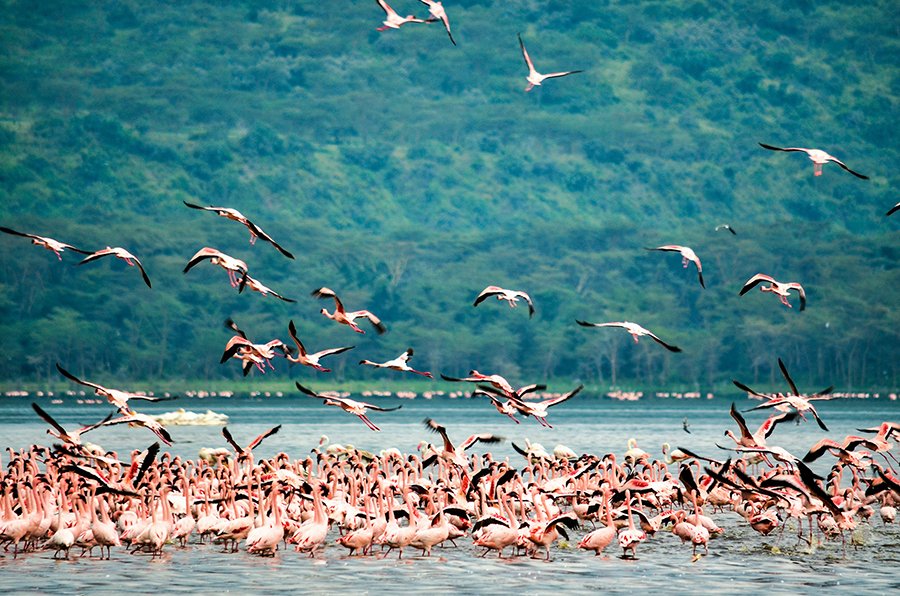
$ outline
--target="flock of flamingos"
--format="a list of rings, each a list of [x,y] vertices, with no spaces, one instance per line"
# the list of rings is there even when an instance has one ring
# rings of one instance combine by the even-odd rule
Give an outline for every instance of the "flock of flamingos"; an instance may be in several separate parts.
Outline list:
[[[89,426],[67,429],[36,403],[32,405],[58,443],[10,452],[0,476],[0,542],[13,558],[41,549],[68,559],[73,548],[83,556],[111,557],[113,550],[161,555],[166,548],[199,548],[197,543],[218,542],[224,550],[270,556],[287,547],[314,557],[337,544],[352,555],[403,556],[405,548],[428,557],[434,548],[459,539],[471,540],[480,555],[550,557],[555,542],[576,532],[578,547],[599,555],[616,543],[623,557],[635,558],[643,542],[662,532],[670,532],[687,544],[695,561],[708,551],[710,539],[723,531],[709,514],[738,516],[759,534],[781,533],[792,519],[799,540],[841,539],[877,514],[884,523],[894,523],[900,491],[892,448],[900,435],[900,424],[887,421],[838,440],[823,438],[800,457],[768,442],[781,422],[811,419],[828,431],[814,404],[831,398],[831,388],[809,395],[801,393],[779,359],[787,390],[765,395],[735,380],[737,388],[763,400],[755,408],[775,412],[753,431],[733,404],[730,413],[738,432],[725,431],[734,442],[727,459],[705,457],[685,449],[665,450],[661,460],[639,449],[633,440],[623,456],[579,454],[560,446],[551,454],[531,444],[517,450],[524,459],[517,464],[470,451],[479,443],[496,443],[500,437],[477,433],[455,444],[443,424],[427,418],[424,428],[441,439],[409,455],[392,448],[377,454],[334,445],[314,450],[315,456],[297,460],[284,453],[256,461],[252,451],[281,427],[277,426],[242,446],[225,427],[222,447],[191,461],[160,452],[159,441],[124,458],[83,441],[86,433],[107,425],[143,426],[168,446],[174,439],[158,421],[133,409],[134,401],[160,399],[109,388],[78,377],[57,363],[61,376],[91,389],[115,407],[115,413]],[[529,416],[548,428],[549,409],[575,396],[581,388],[547,399],[535,399],[546,387],[535,384],[517,387],[501,376],[472,370],[465,378],[441,375],[446,381],[474,383],[473,393],[488,399],[497,411],[516,422]],[[232,321],[227,322],[235,334],[227,343],[221,361],[239,360],[245,375],[255,367],[264,372],[278,356],[326,373],[322,360],[354,349],[348,345],[310,353],[289,321],[290,344],[278,339],[256,344]],[[250,275],[248,263],[206,246],[190,258],[183,273],[206,261],[226,270],[231,286],[294,303]],[[3,227],[2,232],[25,237],[57,255],[67,250],[86,254],[79,266],[112,255],[137,268],[148,288],[152,283],[138,258],[120,246],[89,252],[60,241]],[[334,305],[320,313],[360,334],[366,331],[357,324],[364,319],[380,334],[387,326],[371,310],[347,310],[336,292],[323,286],[311,294]],[[357,416],[371,431],[379,430],[366,413],[390,409],[295,384],[301,393]],[[401,17],[383,0],[376,0],[386,14],[382,31],[411,23],[441,22],[454,45],[449,19],[440,1],[425,0],[430,18]],[[806,295],[800,282],[783,283],[759,272],[740,289],[741,296],[755,287],[774,294],[788,307],[790,292],[798,292],[800,311],[806,307]],[[212,212],[248,227],[252,242],[261,239],[292,260],[293,255],[236,209],[184,203],[192,209]],[[536,310],[528,293],[489,285],[474,298],[474,307],[491,298]],[[760,143],[767,150],[805,153],[814,162],[816,177],[829,162],[863,180],[867,178],[820,149],[782,148]],[[621,327],[636,340],[646,336],[671,352],[682,351],[638,324],[627,322],[578,322],[584,327]],[[579,70],[539,74],[520,36],[521,51],[528,68],[526,91]],[[411,368],[412,347],[390,361],[359,364],[432,377],[432,373]],[[705,288],[701,260],[691,248],[672,244],[647,249],[681,254],[685,268],[694,263],[701,287]],[[823,477],[807,465],[827,457],[831,468]]]

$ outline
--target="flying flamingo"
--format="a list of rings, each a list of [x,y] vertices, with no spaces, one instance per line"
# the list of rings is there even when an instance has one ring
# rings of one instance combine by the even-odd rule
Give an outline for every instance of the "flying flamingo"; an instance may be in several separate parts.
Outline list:
[[[94,383],[80,379],[61,367],[58,362],[56,366],[58,370],[62,375],[70,380],[93,389],[96,395],[106,398],[109,403],[115,406],[118,410],[124,414],[128,414],[133,412],[128,405],[128,400],[140,400],[153,402],[168,401],[177,397],[151,397],[122,391],[114,389],[110,389]]]
[[[537,72],[526,49],[520,34],[517,34],[523,56],[526,63],[529,69],[529,73],[527,77],[528,84],[525,89],[526,92],[530,91],[534,86],[540,86],[545,79],[563,77],[572,74],[583,72],[582,70],[578,70],[559,72],[544,74]]]
[[[235,451],[238,459],[248,458],[252,460],[252,450],[260,444],[265,439],[277,433],[280,429],[282,425],[278,425],[259,435],[244,447],[237,444],[227,427],[222,427],[222,434],[225,439],[232,447]]]
[[[121,424],[127,424],[130,426],[142,426],[150,430],[167,445],[171,445],[173,442],[172,438],[166,429],[155,419],[145,414],[131,412],[120,417],[102,422],[99,426],[105,426]]]
[[[368,310],[363,310],[351,312],[346,312],[342,303],[334,291],[326,287],[322,287],[315,290],[310,294],[320,299],[325,299],[332,298],[335,303],[335,310],[333,314],[323,308],[320,312],[327,317],[341,324],[345,324],[349,326],[358,333],[366,333],[356,325],[354,321],[359,318],[365,318],[369,320],[375,328],[378,334],[386,333],[386,329],[379,318]]]
[[[130,266],[137,266],[141,273],[143,280],[148,287],[152,287],[150,280],[141,263],[135,256],[126,250],[120,247],[113,248],[107,247],[89,255],[77,264],[80,265],[93,261],[106,256],[114,256],[123,260]]]
[[[458,466],[462,469],[468,469],[469,464],[464,454],[465,451],[477,443],[482,442],[490,444],[501,442],[503,438],[492,434],[486,433],[475,434],[471,435],[460,444],[457,449],[450,440],[445,427],[432,419],[428,418],[424,420],[425,427],[432,432],[438,433],[443,438],[443,448],[439,450],[435,449],[435,457],[445,460]]]
[[[443,374],[440,375],[443,380],[451,382],[487,382],[504,393],[509,396],[517,394],[516,392],[508,381],[503,377],[499,375],[485,375],[476,370],[471,370],[468,377],[464,378],[460,378],[450,377]]]
[[[450,40],[454,46],[457,45],[452,35],[448,18],[441,1],[437,0],[419,0],[421,2],[429,7],[429,12],[435,20],[439,20],[443,23]]]
[[[209,259],[211,264],[220,266],[228,272],[229,280],[232,287],[239,287],[239,282],[236,275],[247,276],[248,268],[247,263],[242,260],[234,258],[211,247],[204,247],[194,254],[185,267],[182,273],[186,273],[192,268],[204,260]]]
[[[277,250],[290,259],[294,259],[293,255],[282,247],[259,227],[248,219],[236,209],[224,207],[207,206],[207,207],[190,203],[183,201],[186,206],[190,208],[214,212],[220,216],[237,222],[247,227],[250,232],[250,245],[255,244],[256,239],[260,238],[274,246]]]
[[[674,245],[666,245],[654,248],[646,248],[646,250],[655,251],[662,251],[677,252],[681,254],[682,258],[683,267],[687,268],[689,262],[693,262],[697,269],[700,284],[705,290],[705,285],[702,274],[702,266],[700,260],[692,249],[686,246]]]
[[[366,415],[367,409],[385,412],[400,410],[403,406],[398,406],[394,408],[384,408],[368,403],[340,397],[316,393],[312,390],[302,386],[299,382],[295,382],[296,387],[303,393],[312,397],[323,399],[325,405],[337,406],[346,412],[356,415],[373,431],[379,431],[380,428],[373,424]]]
[[[245,274],[241,279],[239,286],[239,293],[242,293],[245,287],[248,287],[252,290],[260,293],[264,296],[271,295],[285,302],[292,303],[296,302],[296,300],[284,297],[247,274]]]
[[[32,407],[39,416],[53,428],[46,431],[49,434],[76,448],[81,448],[81,435],[100,426],[104,422],[112,417],[112,413],[104,420],[99,423],[88,425],[72,431],[68,431],[46,412],[35,403],[32,403]]]
[[[77,248],[73,246],[48,237],[44,237],[32,234],[19,232],[6,227],[0,227],[0,231],[13,235],[30,238],[33,245],[41,246],[55,253],[58,259],[62,260],[60,253],[67,249],[86,255],[91,253]]]
[[[385,0],[376,0],[377,4],[384,10],[386,16],[383,22],[383,26],[376,29],[378,31],[384,31],[388,29],[398,29],[403,25],[407,23],[422,23],[433,22],[434,19],[423,20],[418,18],[413,15],[409,15],[405,17],[401,17]]]
[[[284,348],[286,355],[286,359],[291,362],[309,366],[321,372],[331,372],[331,370],[320,365],[319,363],[320,359],[332,355],[338,354],[352,349],[356,346],[343,347],[323,350],[312,354],[308,353],[302,343],[297,336],[296,329],[293,321],[291,320],[288,328],[290,337],[297,346],[297,353],[296,357],[286,345]]]
[[[523,299],[527,302],[529,309],[529,318],[533,317],[535,311],[532,300],[528,294],[522,291],[514,290],[509,290],[496,286],[491,285],[482,290],[476,298],[472,306],[477,306],[482,302],[489,297],[494,296],[499,300],[506,300],[511,308],[516,307],[519,299]]]
[[[532,416],[543,426],[549,428],[553,427],[545,420],[548,413],[548,408],[564,402],[570,399],[576,395],[583,389],[584,385],[579,385],[577,388],[561,396],[537,402],[528,402],[522,401],[518,396],[509,396],[509,401],[513,407],[526,416]],[[487,389],[487,387],[482,386],[481,389]]]
[[[758,144],[767,150],[790,152],[804,152],[814,164],[814,176],[822,176],[823,165],[830,162],[836,164],[858,178],[868,180],[868,177],[852,170],[842,162],[824,151],[818,149],[796,148],[781,148],[761,143]]]
[[[381,368],[386,368],[403,372],[410,372],[433,379],[432,373],[415,370],[408,365],[408,362],[414,354],[413,348],[408,348],[405,352],[396,358],[382,363],[378,363],[364,359],[359,362],[360,365],[366,365]]]
[[[715,231],[719,231],[721,229],[725,229],[727,230],[734,235],[736,235],[736,233],[732,226],[728,224],[721,224],[716,226]]]
[[[625,329],[634,339],[637,344],[639,336],[647,336],[661,345],[671,352],[681,352],[682,350],[676,346],[668,344],[663,341],[657,336],[638,324],[626,321],[622,322],[594,323],[576,320],[579,325],[586,327],[620,327]]]
[[[751,290],[755,286],[767,281],[770,285],[766,286],[760,286],[760,290],[764,292],[771,292],[777,295],[783,304],[792,309],[792,305],[788,302],[789,291],[793,290],[797,290],[800,298],[800,311],[804,310],[806,306],[806,294],[801,284],[797,282],[793,282],[787,283],[779,282],[770,276],[759,273],[749,279],[742,288],[739,294],[742,296]]]

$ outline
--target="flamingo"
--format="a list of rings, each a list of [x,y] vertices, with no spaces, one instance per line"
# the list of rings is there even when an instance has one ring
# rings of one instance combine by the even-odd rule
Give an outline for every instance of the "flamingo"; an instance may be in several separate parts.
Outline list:
[[[519,299],[525,300],[529,308],[529,318],[532,318],[535,312],[532,300],[528,294],[522,291],[514,290],[509,290],[496,286],[491,285],[487,287],[479,293],[472,305],[476,307],[482,302],[489,297],[494,296],[499,300],[506,300],[511,308],[516,307]]]
[[[575,321],[580,325],[586,327],[620,327],[625,329],[634,338],[634,342],[637,343],[640,336],[647,336],[661,345],[671,352],[681,352],[682,350],[676,346],[668,344],[654,334],[638,324],[626,321],[622,322],[592,323],[579,320]]]
[[[321,372],[331,372],[331,370],[320,365],[319,362],[321,358],[342,353],[349,350],[354,349],[355,346],[343,347],[323,350],[312,354],[308,353],[302,343],[297,336],[296,329],[293,320],[289,320],[288,330],[291,338],[297,346],[297,356],[293,355],[291,350],[285,346],[286,359],[291,362],[309,366]]]
[[[411,368],[407,363],[414,354],[413,348],[408,348],[405,352],[396,358],[382,363],[378,363],[365,359],[361,360],[358,364],[372,366],[378,368],[385,368],[403,372],[411,372],[429,378],[433,378],[433,373],[420,371]]]
[[[452,35],[448,18],[441,1],[437,0],[419,0],[429,8],[429,12],[435,20],[439,20],[443,23],[450,40],[455,47],[457,45]]]
[[[80,379],[76,377],[56,363],[56,367],[61,374],[68,379],[84,386],[92,388],[97,396],[104,397],[123,414],[134,413],[127,404],[131,400],[140,400],[152,402],[169,401],[177,397],[151,397],[122,391],[114,389],[110,389],[94,383]]]
[[[144,282],[147,286],[152,288],[150,280],[138,258],[123,248],[119,247],[112,248],[107,246],[106,248],[90,254],[84,259],[77,264],[80,265],[99,259],[106,256],[114,256],[125,261],[130,266],[137,266],[140,271]]]
[[[252,460],[252,450],[260,444],[265,439],[277,433],[280,429],[282,425],[277,425],[261,434],[249,443],[244,448],[237,444],[227,427],[222,427],[222,435],[226,440],[234,449],[238,459],[242,459],[246,458]]]
[[[431,457],[439,458],[454,464],[464,470],[469,468],[469,463],[467,459],[464,455],[464,452],[479,442],[490,444],[501,442],[504,438],[488,433],[474,434],[465,439],[458,447],[454,447],[453,443],[450,440],[446,428],[429,417],[424,420],[425,427],[432,432],[438,433],[443,438],[443,448],[439,450],[435,449],[435,455]]]
[[[732,235],[736,235],[736,232],[730,224],[720,224],[715,227],[715,231],[719,231],[721,229],[725,229],[729,231]]]
[[[204,247],[193,255],[183,270],[185,274],[196,265],[204,260],[209,259],[211,264],[220,266],[228,272],[229,280],[232,287],[239,287],[239,282],[237,278],[237,274],[243,276],[247,275],[248,269],[246,262],[232,257],[213,248],[209,247]]]
[[[320,299],[325,299],[332,298],[335,302],[335,310],[333,314],[328,312],[327,309],[321,309],[321,314],[341,324],[345,324],[349,326],[358,333],[366,333],[353,322],[359,318],[365,318],[369,320],[375,328],[378,334],[382,334],[387,331],[380,319],[368,310],[363,310],[351,312],[346,312],[342,303],[334,291],[326,287],[322,287],[313,291],[311,294]]]
[[[773,433],[776,425],[782,422],[792,420],[797,417],[797,413],[785,413],[767,418],[754,433],[750,432],[744,418],[736,408],[735,403],[731,404],[730,414],[738,425],[741,435],[739,439],[730,429],[726,430],[724,434],[733,440],[737,445],[747,447],[765,447],[767,438]]]
[[[87,251],[82,250],[70,245],[48,237],[44,237],[32,234],[19,232],[6,227],[0,227],[0,231],[13,235],[29,238],[34,245],[40,246],[55,253],[58,259],[62,260],[60,253],[68,249],[86,255],[92,254]]]
[[[375,29],[381,32],[390,29],[398,29],[403,25],[407,23],[422,23],[433,22],[432,18],[428,20],[419,19],[413,15],[409,15],[405,17],[401,17],[385,0],[376,0],[377,4],[384,10],[386,16],[382,27]]]
[[[683,267],[687,268],[689,262],[693,262],[697,269],[700,284],[705,290],[705,285],[702,273],[702,267],[700,259],[692,249],[686,246],[674,245],[666,245],[653,248],[646,248],[646,250],[655,251],[662,251],[677,252],[681,254],[682,258]]]
[[[373,431],[378,431],[381,429],[373,424],[365,414],[368,409],[385,412],[400,410],[403,406],[398,406],[394,408],[384,408],[368,403],[345,398],[317,393],[303,386],[299,382],[295,382],[296,387],[303,393],[312,397],[323,399],[325,405],[337,406],[346,412],[356,415]]]
[[[644,531],[636,527],[633,519],[632,512],[630,490],[625,490],[625,497],[627,512],[627,519],[628,527],[621,530],[618,535],[618,540],[620,545],[623,549],[623,554],[622,558],[636,559],[636,549],[637,545],[646,540],[647,537]],[[626,554],[631,551],[630,557]]]
[[[822,150],[796,147],[782,148],[769,145],[763,143],[759,143],[760,146],[768,150],[789,152],[804,152],[814,164],[814,176],[822,176],[823,165],[830,162],[836,164],[848,172],[860,179],[868,180],[869,178],[851,169],[841,161]]]
[[[239,293],[242,293],[245,287],[248,287],[252,290],[258,292],[264,296],[271,295],[276,298],[285,302],[292,303],[296,302],[296,300],[284,297],[270,288],[266,286],[248,274],[245,274],[241,279],[239,286]]]
[[[587,550],[593,550],[596,556],[600,556],[601,552],[615,540],[617,535],[617,530],[612,515],[612,509],[610,501],[610,491],[607,485],[603,491],[602,501],[605,511],[605,525],[585,535],[579,543],[577,547]]]
[[[440,375],[443,380],[451,382],[487,382],[504,393],[506,395],[511,396],[516,395],[516,391],[504,377],[495,374],[491,375],[486,375],[474,369],[469,372],[469,377],[461,378],[450,377],[443,374]],[[533,386],[536,388],[539,386]]]
[[[492,392],[477,389],[472,392],[472,396],[483,396],[488,397],[492,404],[499,413],[507,416],[517,424],[521,422],[514,416],[518,411],[509,398],[508,400],[502,401]]]
[[[81,448],[81,435],[100,426],[102,422],[111,419],[112,413],[100,423],[88,425],[72,431],[68,431],[63,427],[36,403],[32,403],[32,407],[39,416],[53,428],[46,431],[49,434],[76,448]]]
[[[787,283],[779,282],[770,276],[759,273],[749,279],[742,288],[739,295],[743,296],[755,286],[764,282],[769,282],[769,286],[760,285],[761,292],[771,292],[777,295],[783,304],[789,308],[793,307],[788,301],[789,294],[791,290],[797,290],[800,298],[800,311],[804,310],[806,306],[806,296],[805,291],[801,284],[797,282],[793,282]]]
[[[526,416],[532,416],[543,426],[549,428],[553,427],[545,420],[548,413],[548,408],[564,402],[570,399],[576,395],[583,389],[584,385],[579,385],[577,388],[561,396],[537,402],[525,402],[514,396],[510,396],[509,400],[513,407]]]
[[[130,426],[142,426],[150,430],[167,445],[171,445],[173,441],[171,436],[165,428],[157,421],[151,417],[145,414],[136,413],[132,412],[123,416],[102,422],[99,426],[106,426],[122,424],[127,424]]]
[[[288,258],[294,259],[293,255],[281,246],[258,226],[252,222],[236,209],[226,207],[204,206],[194,204],[183,201],[186,206],[193,209],[202,210],[213,212],[220,216],[237,222],[247,227],[250,233],[250,245],[255,244],[256,239],[260,238],[271,244],[281,253]]]
[[[540,86],[544,80],[551,78],[556,78],[578,73],[583,72],[582,70],[577,70],[560,72],[556,72],[548,74],[541,74],[536,70],[521,38],[521,34],[517,34],[520,46],[524,59],[529,70],[529,73],[526,78],[528,83],[524,91],[528,92],[536,86]]]

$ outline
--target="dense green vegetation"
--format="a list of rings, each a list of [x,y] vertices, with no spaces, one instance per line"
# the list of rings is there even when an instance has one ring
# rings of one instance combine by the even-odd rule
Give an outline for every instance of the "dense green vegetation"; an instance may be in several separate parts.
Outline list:
[[[122,262],[111,258],[76,268],[77,254],[54,255],[9,235],[0,239],[0,386],[60,381],[54,363],[114,386],[240,379],[238,364],[219,365],[229,315],[257,341],[284,338],[291,318],[310,349],[356,344],[358,348],[331,361],[333,376],[283,366],[265,380],[316,377],[313,386],[397,376],[355,365],[359,359],[388,360],[413,345],[417,367],[458,376],[472,368],[499,373],[518,383],[549,381],[559,390],[578,380],[598,386],[722,388],[734,377],[749,383],[777,383],[776,357],[784,358],[802,389],[896,388],[898,381],[898,221],[883,215],[897,200],[899,49],[895,2],[792,2],[784,5],[690,0],[573,3],[449,0],[445,3],[459,46],[453,48],[439,24],[376,32],[384,15],[375,2],[248,1],[244,2],[2,1],[0,22],[0,225],[52,237],[88,250],[121,245],[140,257],[153,281],[152,291]],[[205,264],[181,274],[190,255],[208,245],[249,262],[252,275],[297,304],[230,289],[224,271]],[[358,335],[323,318],[309,291],[324,284],[338,291],[349,309],[369,308],[384,319],[390,333]],[[757,272],[805,284],[810,305],[802,314],[757,291],[739,298],[741,283]],[[236,207],[298,257],[290,262],[263,241],[249,247],[246,228],[210,214],[186,209],[181,201]],[[860,181],[832,164],[817,178],[803,154],[765,152],[756,142],[823,148],[872,179]],[[685,351],[672,355],[646,338],[636,345],[622,330],[578,328],[574,319],[637,321]],[[529,291],[537,306],[536,318],[492,300],[472,309],[474,295],[489,283]],[[586,70],[524,93],[526,71],[515,36],[520,30],[539,71]],[[649,253],[642,248],[671,243],[692,246],[704,262],[706,291],[675,254]],[[427,13],[418,1],[393,0],[398,13]],[[739,235],[713,230],[728,221]]]

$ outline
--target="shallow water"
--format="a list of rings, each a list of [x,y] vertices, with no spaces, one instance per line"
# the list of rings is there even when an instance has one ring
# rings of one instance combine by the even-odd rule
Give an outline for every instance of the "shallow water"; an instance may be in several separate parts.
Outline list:
[[[663,532],[639,546],[637,562],[620,560],[618,548],[609,547],[606,557],[594,557],[573,547],[585,531],[572,531],[569,544],[553,548],[551,563],[521,558],[498,560],[494,554],[482,560],[468,538],[458,540],[458,548],[435,549],[432,558],[420,557],[415,549],[406,549],[403,558],[348,557],[345,549],[334,544],[338,532],[333,529],[326,551],[315,560],[288,549],[267,560],[242,553],[224,554],[219,546],[192,544],[185,550],[169,545],[160,561],[114,549],[111,562],[88,558],[53,562],[50,553],[36,552],[13,560],[10,554],[0,553],[0,592],[84,593],[134,591],[258,593],[291,589],[323,593],[379,593],[410,589],[440,593],[538,593],[550,590],[624,592],[661,588],[678,593],[714,590],[718,593],[784,593],[827,588],[856,593],[884,593],[899,586],[900,529],[875,519],[856,532],[865,545],[842,552],[840,541],[811,548],[797,541],[793,524],[782,536],[761,537],[731,512],[711,515],[727,532],[710,543],[710,555],[692,564],[690,546]],[[187,398],[161,404],[141,404],[140,411],[155,413],[182,408],[200,412],[210,409],[230,415],[229,428],[241,444],[275,424],[282,424],[281,432],[267,439],[254,453],[265,458],[283,450],[295,458],[307,455],[324,433],[333,441],[376,452],[391,446],[410,453],[421,440],[436,440],[421,424],[430,416],[446,426],[456,442],[475,432],[495,432],[509,439],[500,445],[476,445],[519,464],[524,461],[511,449],[510,440],[522,446],[527,438],[550,449],[560,442],[579,452],[623,454],[630,436],[656,458],[664,441],[714,457],[726,457],[724,429],[737,430],[728,413],[730,399],[616,401],[586,397],[575,399],[552,409],[549,419],[554,429],[542,429],[531,419],[517,425],[497,414],[486,401],[459,399],[410,400],[371,398],[383,406],[404,405],[401,411],[370,415],[383,432],[371,432],[354,417],[307,398]],[[820,404],[819,412],[831,430],[827,434],[811,422],[780,425],[768,441],[801,456],[815,442],[826,436],[839,440],[860,428],[898,419],[899,403],[886,400],[837,400]],[[29,398],[0,398],[0,446],[18,449],[36,442],[50,444],[43,422],[31,411]],[[169,428],[176,441],[169,452],[194,459],[200,447],[226,447],[219,427],[175,427]],[[125,454],[153,443],[155,435],[142,428],[108,427],[90,433],[88,439]],[[105,405],[80,405],[65,396],[63,404],[51,404],[49,399],[34,399],[66,427],[102,418],[110,408]],[[765,419],[766,412],[745,413],[751,431]],[[744,410],[758,403],[739,398],[738,407]],[[687,416],[692,434],[682,431],[682,418]],[[821,466],[831,465],[828,457],[822,457]]]

